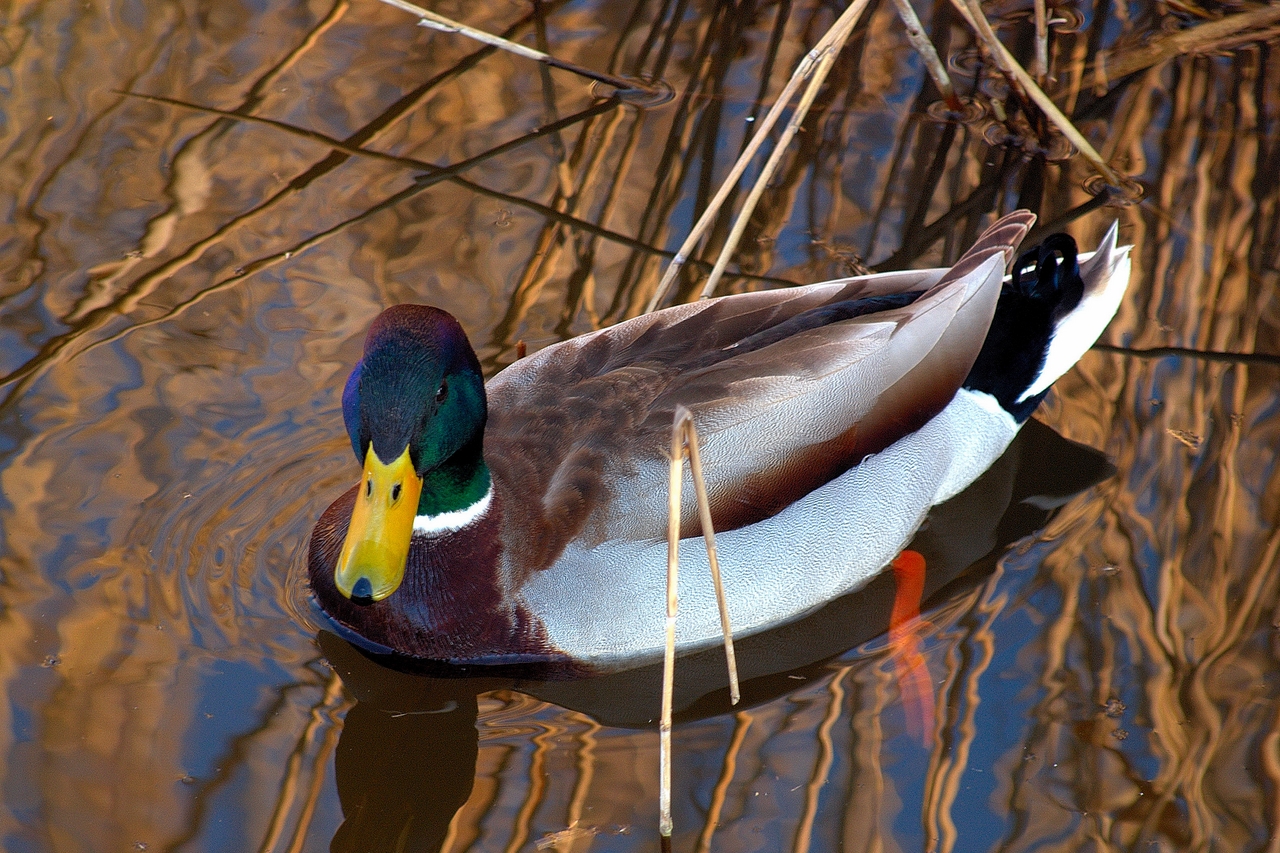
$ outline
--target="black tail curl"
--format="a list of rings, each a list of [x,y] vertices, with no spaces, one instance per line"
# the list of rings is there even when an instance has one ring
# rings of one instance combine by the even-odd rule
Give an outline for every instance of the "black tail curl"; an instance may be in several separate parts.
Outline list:
[[[984,345],[964,384],[965,388],[990,394],[1019,422],[1026,420],[1045,396],[1046,391],[1019,402],[1021,395],[1032,385],[1043,369],[1047,353],[1058,323],[1080,304],[1085,289],[1077,260],[1077,246],[1071,235],[1054,234],[1019,257],[1002,289],[993,320]]]

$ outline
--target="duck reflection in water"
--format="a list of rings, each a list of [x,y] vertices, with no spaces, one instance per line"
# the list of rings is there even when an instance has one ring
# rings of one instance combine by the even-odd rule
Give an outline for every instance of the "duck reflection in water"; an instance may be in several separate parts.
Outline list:
[[[358,700],[347,713],[335,756],[335,776],[344,819],[332,841],[332,851],[440,851],[454,815],[469,798],[474,782],[478,752],[477,694],[487,686],[483,681],[435,679],[384,671],[380,673],[357,672],[361,664],[376,666],[358,659],[360,652],[333,634],[321,633],[321,646]],[[405,682],[397,684],[394,675],[401,675]]]
[[[330,845],[335,853],[382,851],[440,851],[456,813],[467,802],[475,782],[478,753],[478,695],[508,688],[587,715],[604,725],[625,728],[657,728],[662,666],[656,663],[623,672],[580,680],[545,680],[546,673],[481,667],[451,668],[403,658],[371,655],[326,630],[319,635],[321,649],[357,701],[346,716],[335,759],[335,772],[344,821]],[[910,546],[925,558],[924,599],[936,605],[967,592],[987,577],[1009,544],[1035,532],[1070,498],[1110,475],[1113,469],[1100,453],[1069,441],[1034,420],[1027,424],[1005,454],[967,490],[934,509]],[[677,669],[675,689],[676,722],[689,722],[768,702],[829,673],[831,660],[854,648],[888,631],[895,595],[893,573],[881,573],[864,588],[799,621],[737,642],[743,701],[736,709],[730,705],[722,650],[714,649],[681,657]]]

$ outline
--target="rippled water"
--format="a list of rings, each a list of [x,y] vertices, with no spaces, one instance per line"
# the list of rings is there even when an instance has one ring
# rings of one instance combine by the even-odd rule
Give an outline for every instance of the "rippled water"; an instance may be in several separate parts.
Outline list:
[[[587,81],[444,34],[373,0],[274,4],[121,2],[15,4],[0,13],[0,429],[0,847],[7,851],[213,850],[652,850],[657,838],[656,672],[581,684],[423,678],[377,668],[321,629],[304,584],[305,545],[317,516],[357,473],[341,423],[338,394],[373,315],[392,302],[429,301],[458,315],[491,372],[531,349],[638,313],[682,237],[796,62],[833,20],[822,4],[509,3],[434,7],[588,67],[666,81],[674,99],[642,109],[608,102]],[[819,280],[868,264],[889,269],[952,260],[997,212],[1022,205],[1090,244],[1115,217],[1135,251],[1134,284],[1104,342],[1059,383],[1039,419],[1112,460],[1113,477],[1088,453],[1040,435],[1002,463],[969,503],[930,521],[932,608],[916,634],[934,695],[917,702],[883,633],[891,584],[883,582],[795,627],[742,646],[747,702],[730,710],[713,655],[687,661],[680,680],[674,795],[677,850],[1246,850],[1274,845],[1280,770],[1278,435],[1280,65],[1266,8],[1242,38],[1200,43],[1201,54],[1139,64],[1137,47],[1197,25],[1196,6],[1144,4],[1066,10],[1079,31],[1054,33],[1050,92],[1115,166],[1142,185],[1140,203],[1110,208],[1084,190],[1092,172],[1019,104],[944,6],[919,11],[978,110],[971,124],[947,124],[889,5],[874,11],[845,52],[751,224],[729,290]],[[1026,8],[989,5],[1005,43],[1030,56]],[[1050,517],[1021,498],[1076,493]]]

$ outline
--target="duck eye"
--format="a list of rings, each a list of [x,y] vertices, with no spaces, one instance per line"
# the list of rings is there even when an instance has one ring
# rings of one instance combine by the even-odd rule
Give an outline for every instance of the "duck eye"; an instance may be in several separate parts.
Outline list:
[[[402,491],[402,483],[396,483],[392,486],[391,493],[391,498],[392,502],[398,501]]]
[[[442,381],[436,393],[435,399],[438,404],[444,402],[448,394],[448,389],[447,380],[442,380]]]
[[[368,479],[366,482],[366,497],[371,497],[372,491],[372,479]]]

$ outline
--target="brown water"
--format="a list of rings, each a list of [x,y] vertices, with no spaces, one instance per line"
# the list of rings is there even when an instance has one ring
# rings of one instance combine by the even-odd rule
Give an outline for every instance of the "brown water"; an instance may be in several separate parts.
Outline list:
[[[518,339],[534,348],[638,313],[676,247],[797,60],[833,20],[822,4],[555,3],[447,4],[436,9],[593,68],[666,81],[675,97],[660,107],[619,106],[579,78],[436,32],[377,2],[206,3],[16,2],[0,11],[0,365],[8,380],[0,389],[0,847],[6,851],[639,850],[657,846],[657,741],[652,671],[585,686],[418,678],[383,671],[323,635],[303,582],[306,540],[319,513],[357,474],[339,416],[339,391],[373,315],[395,301],[431,301],[460,317],[490,371],[512,360]],[[846,50],[753,221],[728,290],[952,260],[997,212],[1024,205],[1090,244],[1114,218],[1135,249],[1134,284],[1104,342],[1061,382],[1037,416],[1062,434],[1108,455],[1118,470],[1104,479],[1089,453],[1034,443],[1003,462],[972,508],[931,521],[938,593],[918,638],[934,693],[932,738],[922,739],[883,631],[885,585],[740,652],[751,680],[745,708],[727,711],[714,659],[691,660],[682,679],[674,794],[677,850],[1274,850],[1280,785],[1279,369],[1280,67],[1274,30],[1145,67],[1137,48],[1200,22],[1197,5],[1140,3],[1071,8],[1078,31],[1054,31],[1050,91],[1111,162],[1142,186],[1141,202],[1118,208],[1084,190],[1092,172],[1052,135],[1038,131],[943,6],[919,11],[984,117],[947,124],[888,3],[872,13]],[[1026,8],[988,6],[1007,44],[1030,57]],[[451,173],[335,149],[338,141],[442,167],[468,163]],[[1018,498],[1079,491],[1050,519]],[[123,90],[180,99],[204,110],[122,96]]]

